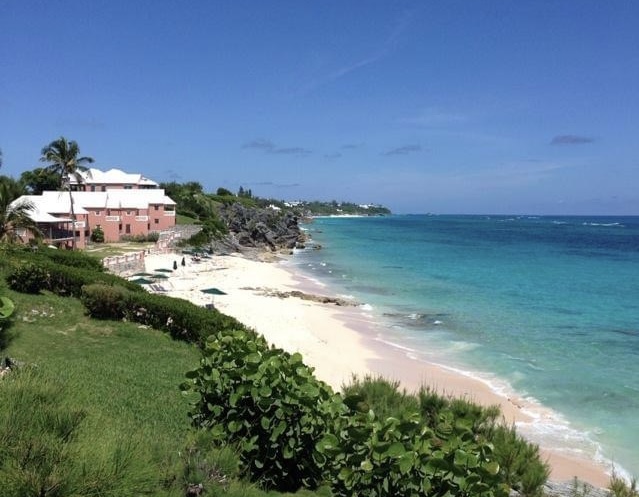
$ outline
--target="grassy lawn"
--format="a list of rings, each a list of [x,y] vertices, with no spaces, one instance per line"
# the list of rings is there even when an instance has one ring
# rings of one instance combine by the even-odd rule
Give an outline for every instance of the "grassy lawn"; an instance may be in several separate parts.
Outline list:
[[[49,294],[36,296],[24,295],[2,288],[2,294],[12,299],[17,306],[12,325],[7,331],[7,346],[0,354],[29,365],[34,365],[43,378],[50,379],[60,386],[59,403],[70,410],[82,410],[86,415],[81,423],[78,442],[86,452],[101,458],[100,451],[116,450],[124,444],[151,475],[149,479],[159,482],[173,472],[191,430],[187,416],[188,403],[177,388],[184,378],[184,373],[196,365],[200,355],[196,346],[176,341],[158,331],[142,328],[132,323],[93,320],[84,315],[84,308],[78,300]],[[157,495],[182,495],[178,491],[157,487]]]
[[[176,214],[176,224],[179,225],[190,225],[195,224],[199,221],[195,218],[180,214]]]
[[[178,389],[186,373],[198,364],[200,352],[196,346],[171,339],[168,335],[133,323],[95,320],[88,317],[80,300],[50,294],[28,295],[15,292],[7,288],[0,268],[0,294],[9,298],[15,303],[15,312],[0,344],[0,358],[9,357],[23,365],[16,375],[17,384],[5,379],[0,380],[0,439],[10,447],[23,446],[22,458],[30,459],[34,443],[42,446],[47,458],[37,460],[37,470],[17,472],[14,466],[3,466],[3,447],[0,445],[0,482],[19,474],[28,480],[3,487],[2,496],[40,495],[25,490],[34,474],[77,483],[71,495],[113,495],[124,496],[145,495],[176,497],[185,495],[185,483],[193,481],[189,475],[210,471],[206,468],[228,468],[226,483],[212,484],[212,494],[227,497],[258,497],[284,495],[276,492],[265,492],[238,478],[237,459],[232,450],[222,450],[205,444],[197,456],[186,447],[193,447],[194,434],[187,415],[188,401]],[[55,436],[74,413],[81,413],[81,419],[70,438]],[[300,491],[299,496],[327,496],[331,493],[324,489],[318,492]],[[18,382],[23,372],[30,374]],[[55,469],[48,472],[46,463]]]

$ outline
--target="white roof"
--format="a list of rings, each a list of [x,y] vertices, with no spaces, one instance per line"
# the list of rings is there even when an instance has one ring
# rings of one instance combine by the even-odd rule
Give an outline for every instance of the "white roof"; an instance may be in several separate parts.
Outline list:
[[[14,206],[26,201],[31,202],[32,206],[29,212],[29,217],[34,221],[40,223],[69,222],[73,220],[66,217],[56,217],[50,214],[50,212],[56,212],[48,209],[46,204],[43,200],[41,196],[29,195],[24,195],[12,202],[10,206]],[[68,214],[67,210],[66,214]]]
[[[151,204],[170,205],[175,205],[174,201],[166,195],[164,189],[108,189],[104,192],[72,192],[74,204],[74,210],[76,214],[87,214],[89,209],[147,209]],[[51,214],[63,214],[68,216],[70,212],[70,201],[68,192],[60,191],[44,191],[41,196],[29,195],[23,196],[16,200],[12,204],[25,200],[31,201],[34,206],[31,217],[37,222],[54,222],[67,219],[56,218]]]
[[[103,171],[95,168],[91,168],[86,171],[79,171],[79,175],[83,178],[82,183],[90,185],[93,184],[119,184],[142,185],[158,187],[158,183],[137,173],[127,173],[117,168],[113,168],[107,171]],[[78,183],[76,178],[73,175],[70,179],[70,183],[74,185]]]

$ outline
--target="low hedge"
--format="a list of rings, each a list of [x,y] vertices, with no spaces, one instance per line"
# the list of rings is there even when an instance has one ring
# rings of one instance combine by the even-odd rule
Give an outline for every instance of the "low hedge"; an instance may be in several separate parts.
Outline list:
[[[91,269],[61,265],[42,258],[31,258],[24,262],[20,261],[15,263],[13,271],[7,276],[7,282],[12,289],[24,293],[37,293],[42,290],[48,290],[62,296],[81,297],[82,286],[96,283],[101,283],[107,285],[118,285],[132,292],[137,293],[145,291],[138,285],[109,273],[97,272]]]
[[[84,285],[81,291],[81,300],[92,317],[104,319],[124,319],[150,326],[155,329],[167,332],[174,338],[203,346],[208,336],[212,335],[221,336],[233,330],[246,330],[245,326],[234,318],[223,314],[216,310],[199,307],[186,300],[139,291],[132,292],[118,285],[105,285],[101,283]]]

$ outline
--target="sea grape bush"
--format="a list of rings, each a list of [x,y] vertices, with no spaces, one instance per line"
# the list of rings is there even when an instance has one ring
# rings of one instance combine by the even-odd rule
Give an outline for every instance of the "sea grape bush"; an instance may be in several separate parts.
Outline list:
[[[463,399],[446,397],[427,388],[422,388],[415,396],[399,389],[399,384],[380,378],[367,377],[362,380],[356,379],[343,390],[346,395],[360,396],[363,404],[370,406],[381,419],[387,416],[399,417],[418,411],[424,424],[435,431],[443,418],[450,419],[449,424],[456,426],[464,426],[470,429],[477,440],[485,440],[493,446],[492,459],[499,464],[499,479],[525,497],[539,497],[543,491],[543,486],[549,475],[549,467],[541,458],[538,447],[517,434],[515,429],[499,423],[501,414],[498,407],[484,407]]]
[[[300,354],[290,354],[280,349],[269,347],[262,337],[246,331],[237,331],[218,339],[211,339],[206,343],[199,368],[186,374],[189,380],[181,387],[185,392],[194,391],[200,395],[193,407],[191,418],[195,426],[208,429],[220,443],[237,443],[245,471],[264,486],[282,491],[294,491],[301,487],[314,488],[321,482],[322,470],[315,462],[313,455],[317,443],[327,430],[324,407],[334,396],[330,387],[314,377],[313,370],[304,364]]]
[[[362,396],[353,395],[345,398],[343,403],[347,409],[334,405],[334,430],[326,434],[317,444],[316,463],[325,468],[325,476],[329,481],[334,495],[341,497],[360,495],[380,497],[419,495],[446,495],[500,497],[508,495],[508,486],[502,483],[498,475],[499,466],[492,458],[492,449],[490,445],[476,440],[471,429],[465,425],[454,425],[450,417],[442,417],[435,431],[422,422],[419,413],[403,414],[400,418],[390,417],[383,420],[377,418]]]

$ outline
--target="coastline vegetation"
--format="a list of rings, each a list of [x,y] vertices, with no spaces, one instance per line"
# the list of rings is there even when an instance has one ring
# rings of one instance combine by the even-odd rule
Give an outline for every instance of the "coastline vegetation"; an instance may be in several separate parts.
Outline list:
[[[14,495],[29,495],[36,486],[43,495],[88,494],[92,492],[118,494],[187,495],[200,489],[214,490],[218,495],[259,495],[263,492],[302,491],[308,495],[505,495],[512,487],[527,495],[537,495],[545,478],[528,488],[521,483],[535,462],[544,468],[534,447],[519,438],[503,442],[514,451],[529,447],[527,467],[512,469],[497,460],[498,444],[491,438],[496,429],[497,412],[439,397],[426,390],[412,397],[384,380],[358,380],[338,395],[316,378],[298,354],[291,355],[266,343],[264,339],[231,318],[184,301],[140,291],[139,287],[104,272],[95,259],[82,253],[6,246],[0,265],[4,283],[0,291],[14,301],[17,309],[2,352],[25,364],[3,379],[1,391],[8,396],[0,405],[4,440],[13,440],[0,454],[0,473],[13,483]],[[38,440],[38,458],[30,450]],[[180,383],[186,399],[181,399],[177,388]]]

